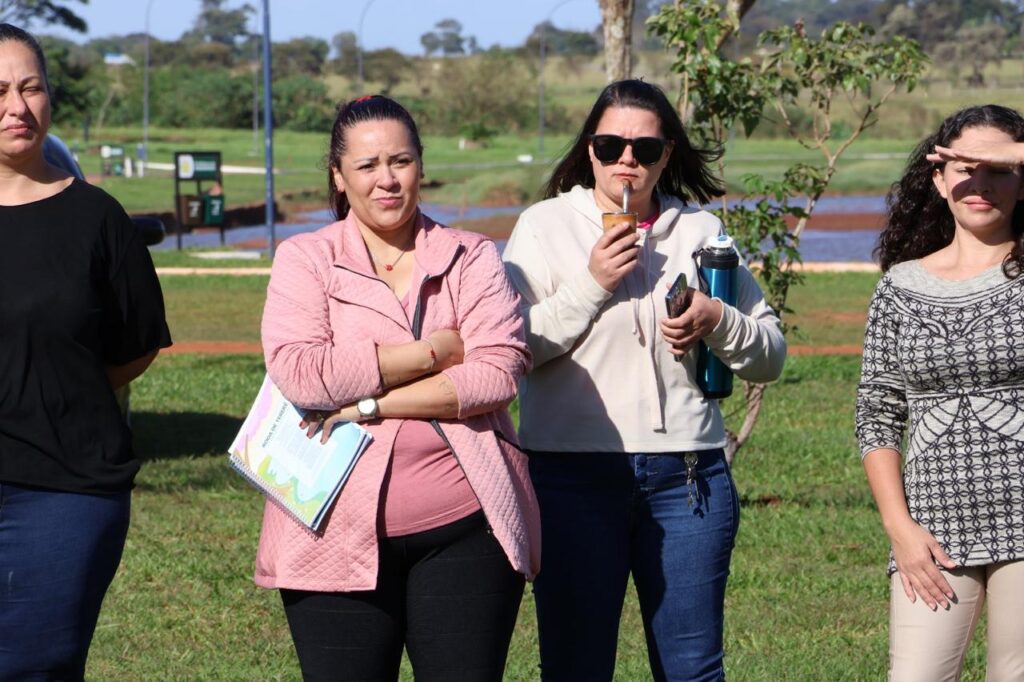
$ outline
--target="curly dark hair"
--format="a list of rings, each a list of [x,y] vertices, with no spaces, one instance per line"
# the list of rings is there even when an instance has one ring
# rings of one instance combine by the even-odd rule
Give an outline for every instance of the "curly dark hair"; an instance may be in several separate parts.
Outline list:
[[[667,164],[656,185],[656,192],[677,197],[686,202],[691,195],[701,204],[707,203],[713,198],[724,194],[724,187],[720,179],[714,176],[707,166],[721,156],[720,150],[694,148],[676,111],[658,86],[636,79],[612,82],[601,92],[576,139],[555,169],[544,191],[544,198],[552,198],[576,185],[592,188],[596,182],[588,152],[591,137],[606,110],[611,107],[629,107],[650,111],[657,115],[664,138],[674,143]]]
[[[345,131],[357,124],[368,121],[397,121],[405,126],[417,151],[422,169],[423,147],[416,124],[411,115],[403,106],[394,100],[382,95],[374,95],[361,97],[339,105],[333,127],[326,161],[329,205],[336,219],[344,219],[349,212],[350,204],[344,192],[339,191],[335,183],[333,170],[340,167],[340,159],[346,149]]]
[[[937,132],[924,139],[911,154],[902,177],[892,185],[886,198],[888,221],[872,253],[884,272],[897,263],[924,257],[950,244],[954,235],[955,223],[946,200],[938,193],[932,178],[934,170],[944,168],[944,163],[934,164],[925,158],[938,145],[947,147],[969,128],[990,127],[1004,132],[1017,142],[1024,142],[1024,118],[1018,111],[1002,106],[990,104],[965,108],[951,115],[942,123]],[[1012,216],[1012,231],[1016,239],[1012,249],[1003,262],[1002,269],[1007,278],[1016,278],[1024,269],[1024,209],[1019,200]]]

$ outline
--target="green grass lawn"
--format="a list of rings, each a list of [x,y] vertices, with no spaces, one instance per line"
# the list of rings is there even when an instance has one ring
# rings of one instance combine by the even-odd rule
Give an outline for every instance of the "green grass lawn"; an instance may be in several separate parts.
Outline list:
[[[552,167],[573,139],[567,134],[547,134],[543,158],[539,158],[536,137],[530,134],[500,134],[479,147],[460,149],[458,137],[424,136],[425,185],[424,200],[459,205],[523,205],[535,200]],[[141,136],[137,128],[109,128],[86,144],[75,136],[76,130],[57,130],[77,152],[84,171],[121,202],[130,213],[174,211],[174,183],[168,171],[151,171],[145,178],[98,177],[100,167],[99,144],[122,142],[131,153]],[[278,201],[326,206],[326,182],[324,164],[329,133],[275,132],[275,195]],[[913,139],[864,139],[849,150],[829,191],[852,193],[883,193],[899,175],[907,153],[914,145]],[[172,164],[175,151],[221,151],[224,164],[263,167],[262,152],[253,157],[251,131],[211,129],[186,130],[150,128],[150,160]],[[805,149],[790,139],[734,139],[726,147],[726,179],[731,192],[740,191],[742,175],[755,172],[775,177],[796,160],[819,164],[821,153]],[[228,208],[262,202],[266,194],[263,175],[225,175],[224,188]],[[531,165],[517,162],[518,156],[528,154],[538,158]],[[194,185],[181,183],[182,193],[194,192]]]
[[[162,357],[134,387],[133,404],[137,448],[144,461],[133,500],[133,523],[121,569],[105,604],[90,660],[90,679],[161,679],[298,680],[298,669],[278,596],[253,586],[251,576],[263,500],[227,466],[224,451],[237,430],[264,373],[260,356],[172,355]],[[857,356],[791,357],[781,380],[771,387],[756,434],[739,453],[734,467],[743,515],[727,600],[726,648],[730,680],[874,680],[883,678],[887,654],[887,582],[884,574],[887,546],[862,473],[852,430],[854,397],[860,362]],[[256,340],[267,277],[179,276],[162,278],[172,331],[177,340]],[[812,274],[791,296],[802,345],[858,344],[862,338],[863,316],[878,275],[859,273]],[[616,679],[627,681],[650,679],[636,598],[630,593],[621,628]],[[507,680],[538,680],[535,615],[528,589],[511,649]],[[983,680],[984,646],[978,639],[970,650],[965,680]],[[741,418],[739,401],[731,400],[724,407],[733,425]],[[412,679],[407,665],[402,679]]]
[[[880,276],[879,272],[862,273],[810,273],[805,276],[805,281],[791,290],[787,303],[794,312],[785,319],[797,328],[788,336],[790,345],[830,346],[841,345],[860,345],[863,341],[863,335],[869,301]]]
[[[164,294],[167,318],[174,341],[258,341],[260,320],[265,299],[268,276],[247,276],[204,275],[200,276],[165,276],[160,279]]]
[[[269,276],[263,275],[238,276],[216,275],[186,276],[168,275],[161,278],[172,336],[177,341],[258,341],[260,320]],[[793,345],[858,345],[862,343],[866,313],[871,294],[879,277],[878,273],[814,273],[806,275],[805,283],[794,288],[788,301],[795,312],[787,320],[798,328],[788,341]]]
[[[297,666],[277,594],[253,587],[251,574],[263,500],[226,465],[224,450],[234,435],[263,375],[260,356],[163,356],[135,386],[133,400],[137,448],[145,461],[134,498],[133,525],[121,570],[106,603],[91,658],[90,677],[97,679],[298,679]],[[727,600],[727,649],[730,680],[874,680],[883,677],[887,650],[887,584],[884,574],[887,545],[861,471],[852,430],[854,394],[860,364],[857,356],[792,357],[780,382],[770,388],[757,433],[738,455],[734,469],[744,512]],[[267,276],[167,276],[162,279],[172,331],[177,340],[257,340]],[[791,343],[818,345],[858,344],[862,337],[863,317],[878,274],[866,273],[814,274],[791,293],[798,333]],[[616,680],[650,679],[638,609],[631,595],[623,617]],[[511,650],[507,680],[537,680],[535,615],[527,592]],[[976,641],[969,654],[967,680],[982,680],[983,646]],[[738,400],[725,405],[732,424],[740,418]]]
[[[137,448],[144,461],[133,498],[133,521],[121,569],[105,602],[90,658],[89,679],[152,679],[299,680],[298,668],[277,594],[255,588],[250,579],[262,510],[262,498],[228,467],[224,453],[261,381],[263,370],[259,356],[179,356],[162,357],[135,386],[133,402]],[[733,469],[741,495],[742,519],[727,597],[726,651],[730,680],[882,680],[887,658],[887,582],[884,574],[887,546],[863,476],[852,433],[853,405],[859,357],[791,357],[781,380],[770,388],[758,431],[738,456]],[[616,679],[627,681],[650,679],[635,596],[629,594],[621,628]],[[511,649],[506,680],[538,680],[534,610],[527,590]],[[964,680],[983,680],[984,646],[977,637],[969,655]]]

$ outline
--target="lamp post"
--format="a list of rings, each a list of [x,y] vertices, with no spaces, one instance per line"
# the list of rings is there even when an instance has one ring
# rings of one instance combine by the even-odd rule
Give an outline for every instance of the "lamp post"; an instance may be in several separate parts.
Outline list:
[[[147,0],[145,16],[143,94],[143,131],[142,154],[139,166],[139,176],[143,177],[145,173],[145,166],[148,160],[148,136],[149,114],[149,73],[150,51],[150,12],[153,0]]]
[[[363,46],[362,32],[364,20],[367,12],[375,0],[367,0],[361,12],[358,24],[357,33],[357,70],[358,74],[357,83],[357,96],[363,95],[364,79]]]
[[[557,9],[575,0],[562,0],[552,7],[544,21],[540,25],[539,56],[540,62],[538,80],[538,157],[542,157],[544,152],[545,110],[544,100],[545,90],[544,75],[546,56],[546,29]]]
[[[264,129],[265,151],[266,222],[268,230],[268,256],[272,261],[276,252],[274,214],[273,142],[272,100],[271,83],[271,40],[270,27],[269,0],[263,0],[263,36],[262,40],[264,89]]]
[[[252,44],[252,88],[253,92],[252,105],[252,148],[250,154],[252,156],[256,156],[258,152],[259,108],[258,76],[260,69],[260,53],[261,45],[254,39],[259,33],[259,17],[254,15],[254,24],[252,36],[250,40]]]

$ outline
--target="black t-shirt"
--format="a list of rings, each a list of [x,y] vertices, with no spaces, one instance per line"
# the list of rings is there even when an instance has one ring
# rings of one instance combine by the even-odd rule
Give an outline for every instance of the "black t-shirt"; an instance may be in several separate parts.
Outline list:
[[[131,448],[131,434],[122,417],[104,367],[122,365],[171,344],[159,282],[146,246],[123,208],[103,190],[76,179],[66,189],[51,197],[19,206],[0,206],[0,482],[87,493],[113,493],[130,489],[139,467]]]

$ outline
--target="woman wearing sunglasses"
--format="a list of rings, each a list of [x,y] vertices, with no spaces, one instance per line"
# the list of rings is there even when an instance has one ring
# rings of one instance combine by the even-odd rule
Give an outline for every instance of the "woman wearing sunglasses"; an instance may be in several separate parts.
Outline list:
[[[714,154],[692,147],[675,111],[659,88],[636,79],[609,84],[599,97],[574,144],[555,169],[542,201],[522,213],[504,253],[508,274],[521,294],[535,369],[520,383],[520,438],[528,453],[542,519],[542,568],[535,584],[542,675],[545,680],[612,680],[619,621],[628,579],[631,574],[639,595],[653,679],[718,680],[723,679],[723,603],[730,558],[738,525],[738,499],[723,453],[726,437],[717,401],[705,399],[696,384],[696,343],[701,339],[742,379],[770,382],[780,374],[786,347],[777,319],[748,270],[740,268],[736,307],[695,291],[689,309],[669,319],[664,296],[679,273],[697,283],[693,253],[721,228],[717,217],[691,205],[722,194],[722,185],[706,167]],[[631,187],[629,209],[638,215],[639,230],[624,221],[603,232],[601,214],[621,209],[625,184]]]

